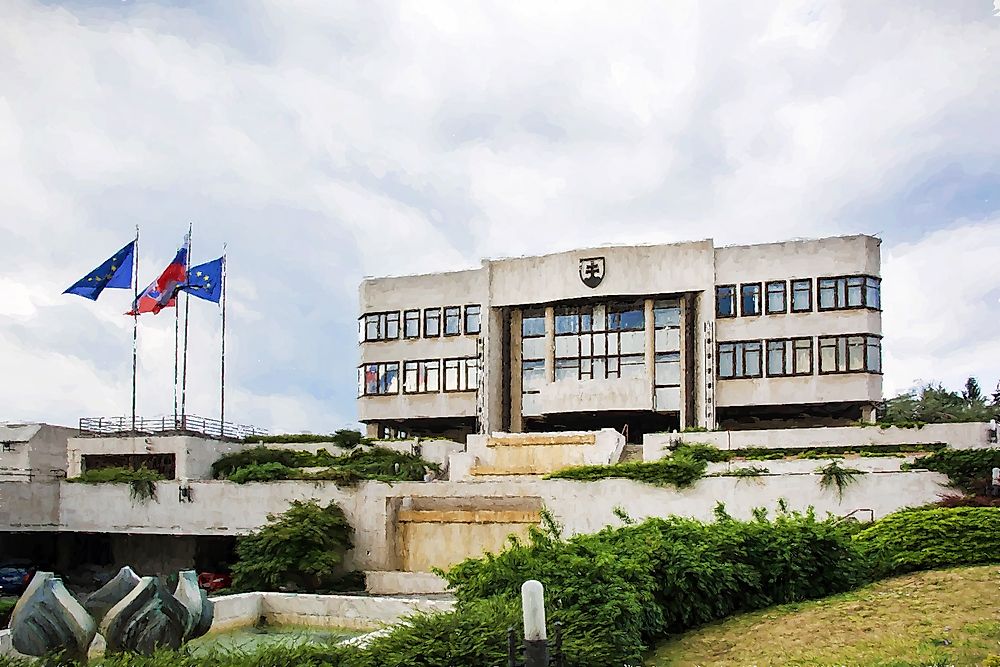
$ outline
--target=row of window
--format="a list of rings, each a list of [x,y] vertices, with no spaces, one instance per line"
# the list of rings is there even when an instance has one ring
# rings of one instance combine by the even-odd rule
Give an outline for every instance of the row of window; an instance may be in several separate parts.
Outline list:
[[[719,379],[760,378],[766,373],[766,377],[778,377],[812,375],[814,371],[814,340],[810,338],[789,338],[764,340],[721,342],[717,345]],[[820,336],[817,340],[819,349],[818,362],[818,374],[851,373],[857,372],[882,373],[881,350],[881,336],[866,334],[848,334],[850,335]]]
[[[402,361],[402,387],[403,394],[436,393],[441,391],[450,392],[477,391],[479,379],[479,361],[475,357]],[[362,364],[358,370],[358,396],[398,395],[400,389],[400,361]]]
[[[716,287],[716,316],[720,318],[742,316],[807,312],[813,312],[813,279],[805,278],[740,284],[737,291],[737,285],[721,285]],[[816,278],[816,290],[818,294],[817,310],[822,311],[854,309],[865,309],[880,310],[880,278],[864,275]]]
[[[645,309],[643,300],[592,305],[562,306],[554,308],[554,327],[556,336],[593,332],[634,331],[643,331],[645,327]],[[545,308],[540,308],[522,310],[522,338],[545,337]],[[680,309],[676,301],[654,301],[654,327],[679,327]]]
[[[400,311],[369,313],[359,318],[359,338],[361,342],[397,340],[402,332],[402,338],[410,339],[422,337],[429,338],[444,336],[473,335],[479,334],[481,329],[481,307],[477,305],[467,305],[432,308],[407,310],[402,311],[402,328],[400,324]]]

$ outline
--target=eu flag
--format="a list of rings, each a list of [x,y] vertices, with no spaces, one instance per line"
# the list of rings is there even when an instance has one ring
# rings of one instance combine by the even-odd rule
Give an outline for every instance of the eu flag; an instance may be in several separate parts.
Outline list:
[[[105,288],[130,289],[132,284],[133,260],[135,241],[132,241],[95,269],[64,291],[64,293],[75,294],[95,301]]]
[[[220,301],[222,284],[222,273],[224,258],[218,259],[190,268],[188,274],[187,283],[179,288],[194,296],[217,303]]]

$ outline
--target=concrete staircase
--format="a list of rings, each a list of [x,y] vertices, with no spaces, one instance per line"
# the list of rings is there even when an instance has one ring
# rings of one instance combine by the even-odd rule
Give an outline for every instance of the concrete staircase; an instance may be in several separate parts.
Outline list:
[[[643,449],[642,445],[629,444],[624,447],[618,463],[633,462],[643,462]]]

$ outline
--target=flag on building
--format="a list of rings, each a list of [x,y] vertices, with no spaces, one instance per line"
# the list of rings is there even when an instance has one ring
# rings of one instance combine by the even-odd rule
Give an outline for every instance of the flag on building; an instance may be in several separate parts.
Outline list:
[[[190,268],[186,283],[179,288],[196,297],[217,303],[220,301],[222,288],[222,274],[224,258],[221,258]]]
[[[132,241],[95,269],[64,291],[64,293],[75,294],[95,301],[105,288],[119,289],[128,289],[132,287],[133,269],[133,261],[135,245],[135,241]]]
[[[158,278],[148,285],[138,297],[133,305],[133,309],[125,314],[130,315],[136,315],[151,312],[155,314],[166,307],[173,307],[176,303],[175,299],[178,289],[187,281],[187,267],[188,243],[187,238],[184,244],[178,251],[175,257]]]

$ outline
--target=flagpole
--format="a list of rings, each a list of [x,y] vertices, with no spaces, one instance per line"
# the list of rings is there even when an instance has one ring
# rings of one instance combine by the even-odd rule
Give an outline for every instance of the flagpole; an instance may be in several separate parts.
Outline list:
[[[190,296],[185,289],[184,294],[185,307],[184,322],[183,349],[183,365],[181,391],[181,430],[186,430],[186,391],[187,369],[188,338],[189,324],[189,304]],[[189,229],[187,243],[187,251],[185,261],[185,279],[187,282],[191,261],[191,250],[192,244],[191,240],[193,228],[193,224],[189,222]]]
[[[226,300],[227,296],[226,279],[226,267],[227,259],[226,244],[224,244],[224,250],[222,258],[221,277],[221,352],[220,359],[221,363],[220,376],[220,437],[224,436],[225,424],[225,354],[226,332]]]
[[[138,295],[139,240],[139,228],[136,224],[136,234],[133,249],[133,288],[134,294],[133,309],[133,329],[132,382],[131,409],[131,430],[134,435],[136,428],[136,406],[137,362],[138,307],[137,305]]]
[[[178,409],[179,405],[178,400],[179,364],[179,333],[180,307],[174,307],[175,317],[175,347],[174,362],[173,405],[174,427],[176,430],[178,421]]]

